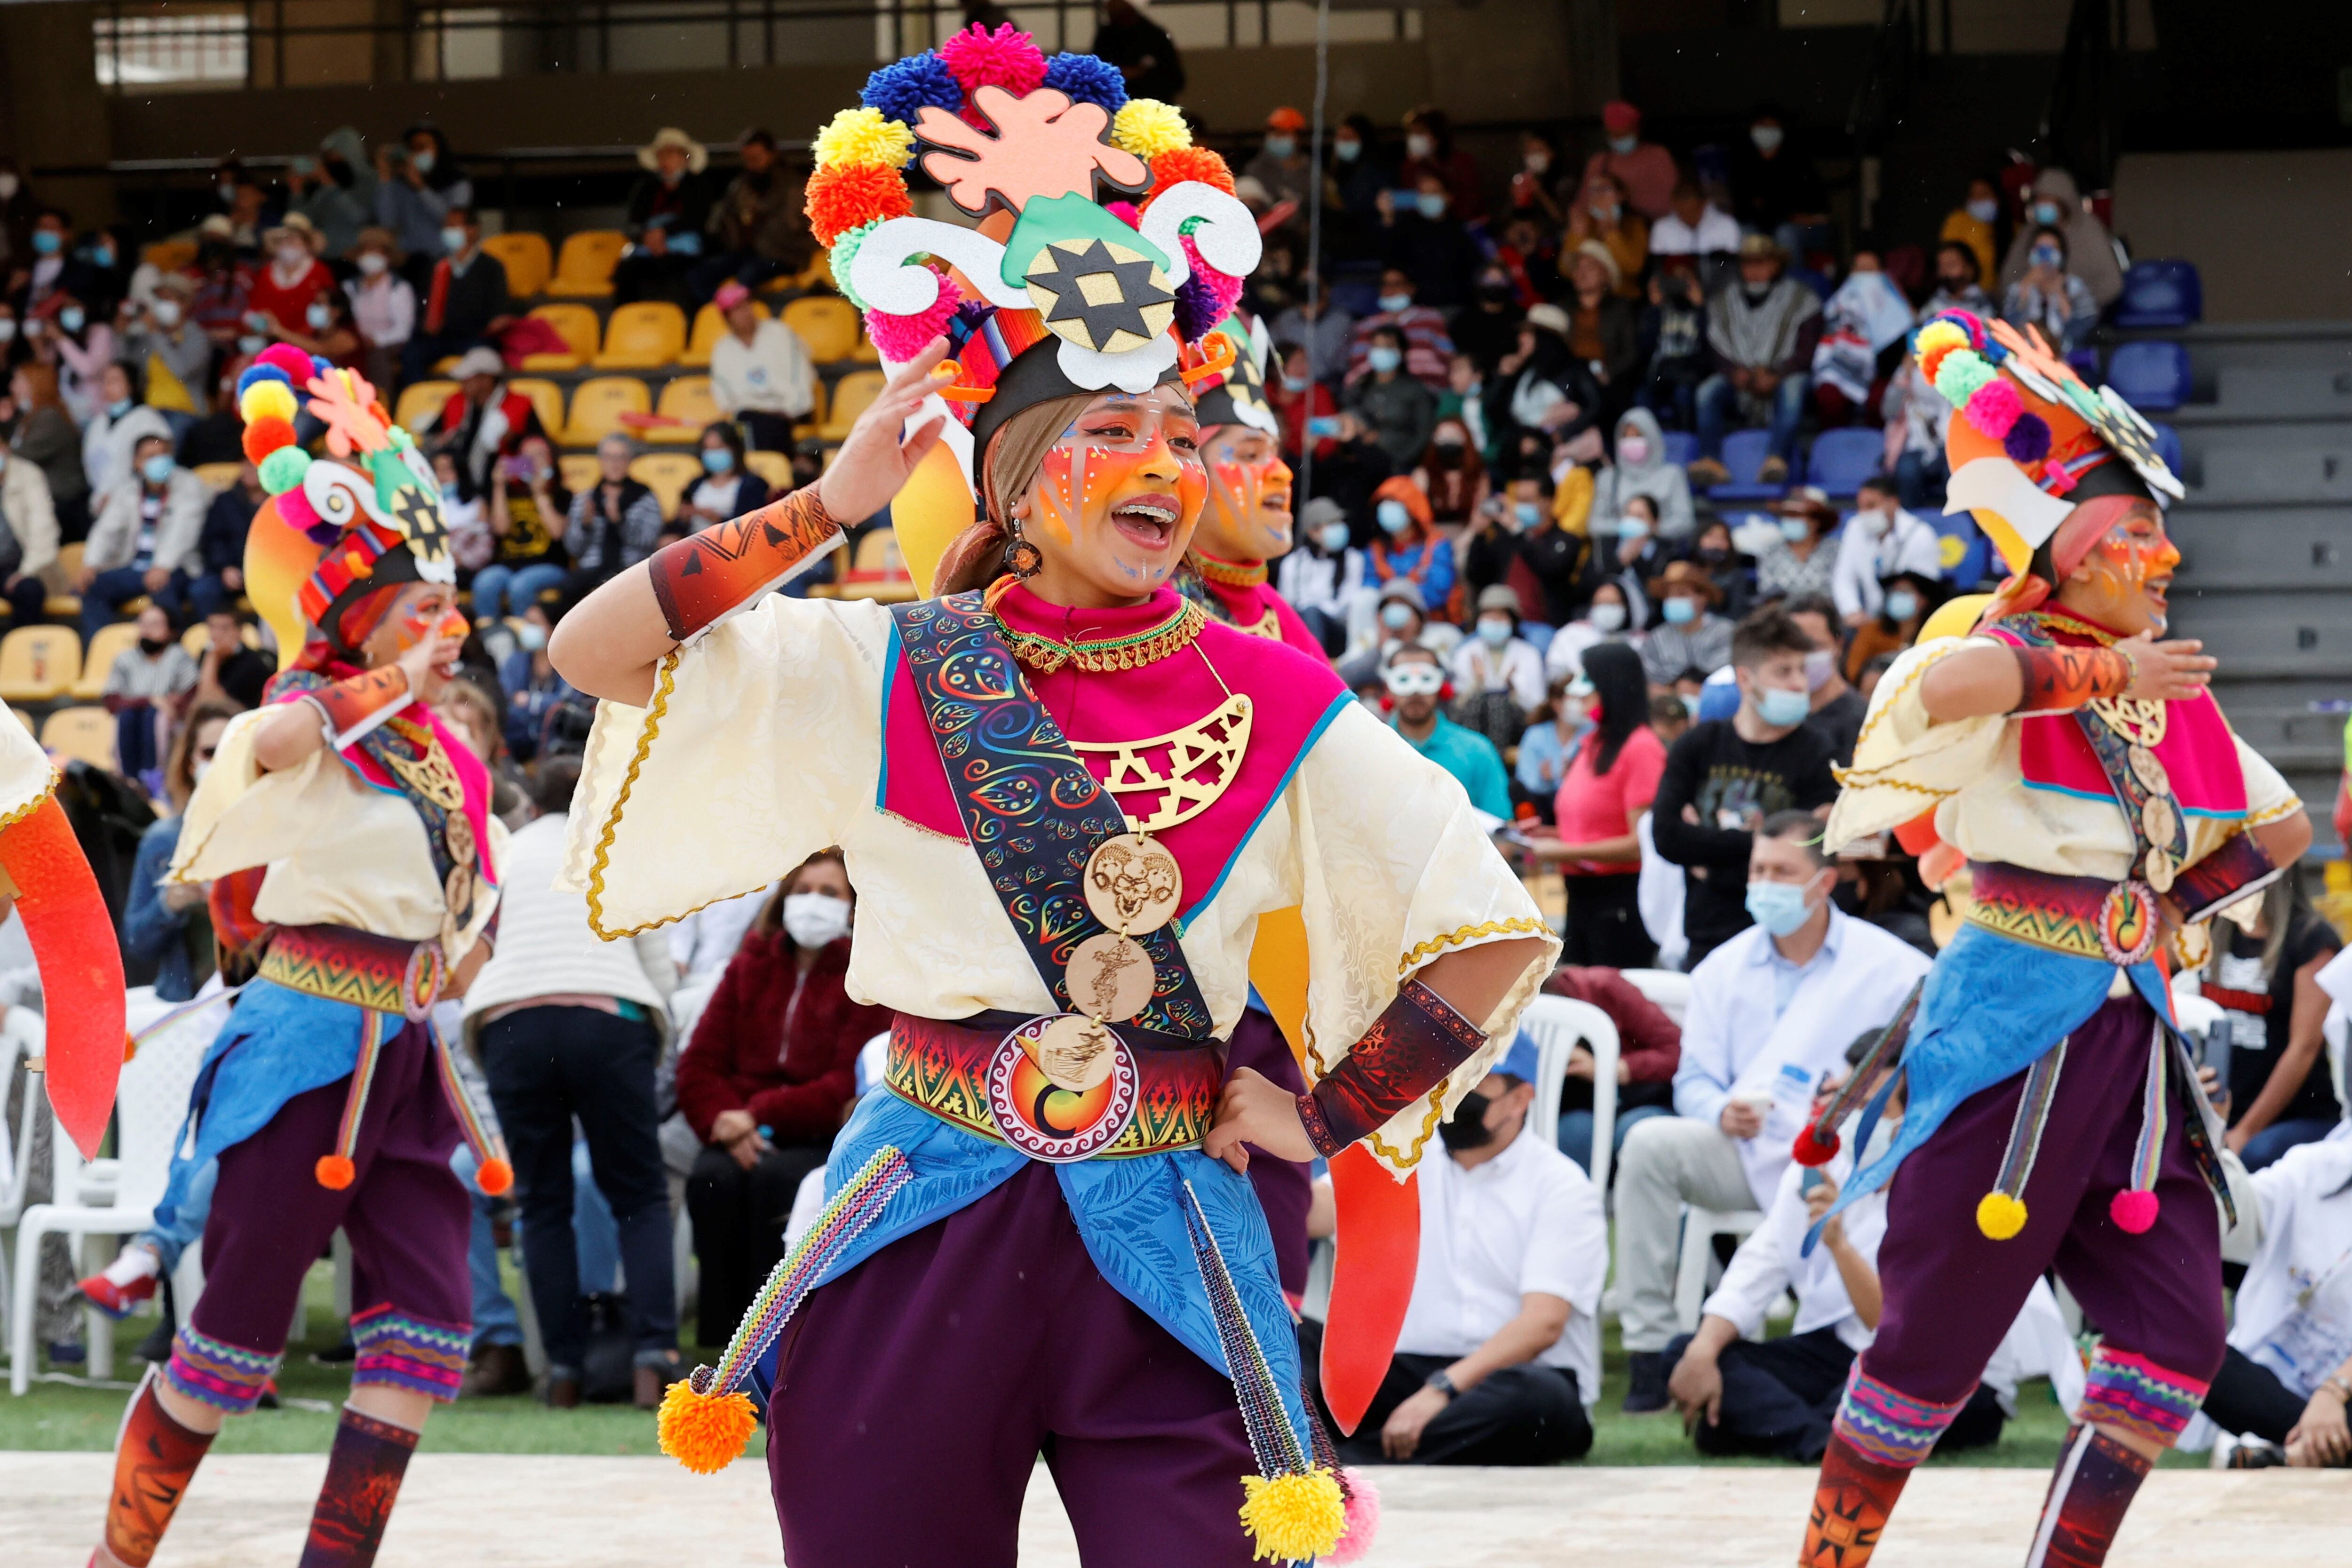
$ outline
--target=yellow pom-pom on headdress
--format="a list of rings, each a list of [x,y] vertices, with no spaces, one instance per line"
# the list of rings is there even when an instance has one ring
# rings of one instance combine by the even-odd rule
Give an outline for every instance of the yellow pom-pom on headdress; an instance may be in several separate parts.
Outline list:
[[[1937,321],[1919,330],[1915,342],[1915,353],[1923,359],[1937,348],[1955,348],[1966,346],[1969,341],[1965,331],[1953,322]]]
[[[1245,1497],[1239,1518],[1252,1537],[1255,1560],[1268,1559],[1279,1563],[1310,1563],[1331,1552],[1347,1526],[1345,1499],[1336,1477],[1327,1469],[1317,1468],[1272,1478],[1243,1477]]]
[[[905,122],[886,118],[879,110],[860,107],[842,110],[819,132],[813,145],[815,165],[820,169],[861,166],[905,167],[913,155],[914,134]]]
[[[1193,139],[1181,113],[1173,106],[1154,99],[1132,98],[1117,112],[1112,123],[1112,141],[1118,148],[1149,161],[1161,153],[1190,147]]]
[[[248,386],[238,401],[238,411],[243,420],[249,425],[272,416],[290,423],[298,416],[299,403],[291,387],[285,382],[274,380],[258,380]]]
[[[1988,1238],[1998,1241],[2014,1238],[2021,1230],[2027,1219],[2026,1206],[2021,1200],[1998,1190],[1984,1194],[1976,1210],[1976,1221],[1979,1230]]]
[[[660,1449],[697,1474],[711,1474],[724,1468],[743,1452],[758,1422],[751,1398],[740,1393],[714,1395],[695,1391],[691,1378],[670,1384],[657,1413],[657,1439]],[[697,1368],[696,1377],[708,1377],[709,1368]]]

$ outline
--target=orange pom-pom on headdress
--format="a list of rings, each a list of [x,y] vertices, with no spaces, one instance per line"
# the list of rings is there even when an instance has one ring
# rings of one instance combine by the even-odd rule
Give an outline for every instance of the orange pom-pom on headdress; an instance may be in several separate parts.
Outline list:
[[[862,164],[820,169],[810,177],[805,189],[805,207],[815,239],[829,249],[839,234],[876,219],[913,216],[913,207],[904,178],[898,170],[886,165]]]
[[[1224,159],[1213,150],[1197,145],[1166,150],[1152,156],[1150,163],[1153,179],[1153,197],[1140,204],[1147,211],[1158,194],[1185,181],[1200,181],[1232,195],[1235,190],[1235,178]]]

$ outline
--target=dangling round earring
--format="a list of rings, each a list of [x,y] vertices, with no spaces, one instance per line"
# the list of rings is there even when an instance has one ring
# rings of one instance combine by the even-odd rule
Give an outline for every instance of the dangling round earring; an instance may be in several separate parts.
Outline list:
[[[1016,578],[1024,580],[1034,576],[1043,567],[1042,552],[1021,533],[1018,519],[1013,519],[1008,524],[1008,537],[1004,553],[1004,568]]]

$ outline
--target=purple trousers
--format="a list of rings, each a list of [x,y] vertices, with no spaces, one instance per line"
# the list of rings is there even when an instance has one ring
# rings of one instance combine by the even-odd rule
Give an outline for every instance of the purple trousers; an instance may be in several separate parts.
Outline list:
[[[1310,1249],[1306,1223],[1311,1197],[1311,1174],[1308,1163],[1285,1160],[1248,1144],[1251,1158],[1247,1174],[1264,1209],[1271,1233],[1281,1287],[1296,1309],[1305,1294]],[[1249,1067],[1294,1095],[1307,1092],[1303,1076],[1277,1025],[1267,1014],[1246,1008],[1227,1046],[1227,1076],[1239,1068]]]
[[[449,1163],[461,1131],[446,1097],[427,1026],[411,1022],[383,1044],[359,1128],[352,1184],[339,1191],[321,1186],[313,1173],[318,1160],[334,1149],[350,1087],[348,1078],[293,1097],[259,1131],[225,1151],[203,1239],[205,1288],[177,1337],[166,1374],[181,1391],[226,1409],[248,1410],[281,1359],[302,1280],[340,1226],[352,1245],[355,1385],[378,1382],[454,1399],[470,1343],[471,1294],[467,1258],[472,1207]]]
[[[980,1200],[880,1249],[845,1276],[813,1292],[785,1329],[769,1414],[768,1460],[786,1560],[795,1568],[1008,1568],[1016,1562],[1019,1515],[1036,1458],[1045,1458],[1074,1527],[1082,1561],[1100,1568],[1249,1568],[1252,1545],[1238,1520],[1243,1476],[1255,1470],[1232,1383],[1114,1289],[1089,1257],[1050,1166],[1033,1163]]]
[[[2155,1016],[2136,994],[2108,1000],[2070,1038],[2039,1153],[2022,1195],[2028,1214],[2021,1234],[2001,1242],[1983,1237],[1974,1219],[1977,1204],[1994,1186],[2026,1074],[2021,1073],[1961,1101],[1940,1129],[1901,1164],[1888,1189],[1886,1231],[1879,1256],[1885,1309],[1876,1337],[1861,1359],[1865,1373],[1916,1399],[1948,1404],[1969,1396],[2037,1278],[2053,1266],[2112,1348],[2137,1353],[2189,1379],[2210,1381],[2224,1356],[2217,1204],[2192,1161],[2186,1129],[2198,1114],[2174,1072],[2167,1077],[2172,1100],[2156,1187],[2161,1208],[2153,1228],[2138,1236],[2123,1231],[2109,1216],[2109,1200],[2130,1183],[2131,1160],[2142,1127],[2145,1077]]]

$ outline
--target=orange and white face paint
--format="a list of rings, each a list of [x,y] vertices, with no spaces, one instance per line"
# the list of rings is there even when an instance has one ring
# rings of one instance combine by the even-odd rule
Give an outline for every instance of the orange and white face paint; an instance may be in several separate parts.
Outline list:
[[[470,629],[454,587],[437,584],[412,583],[403,586],[385,615],[363,640],[371,666],[379,668],[394,662],[415,647],[436,637],[465,637]]]
[[[1169,580],[1189,547],[1208,492],[1192,402],[1181,387],[1164,384],[1139,396],[1113,392],[1096,398],[1075,417],[1045,455],[1030,489],[1013,509],[1024,537],[1036,545],[1045,563],[1033,587],[1050,599],[1072,605],[1132,603]]]
[[[2116,510],[2069,574],[2058,595],[2061,605],[2120,636],[2130,637],[2147,631],[2162,635],[2168,620],[2168,588],[2182,556],[2167,535],[2161,512],[2150,500],[2134,500]]]
[[[1288,552],[1292,544],[1294,477],[1275,439],[1244,424],[1212,426],[1202,433],[1202,458],[1209,493],[1194,543],[1203,554],[1221,560],[1241,563],[1268,562]]]

